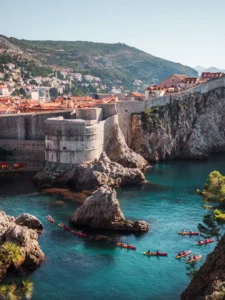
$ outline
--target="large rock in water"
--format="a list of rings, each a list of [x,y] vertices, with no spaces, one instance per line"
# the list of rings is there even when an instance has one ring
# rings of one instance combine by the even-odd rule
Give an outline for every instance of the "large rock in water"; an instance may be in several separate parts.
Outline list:
[[[106,153],[110,160],[118,163],[125,167],[132,168],[136,168],[143,169],[147,167],[148,166],[148,162],[141,155],[136,153],[128,147],[123,134],[118,124],[116,123],[115,122],[113,129],[111,130],[111,134],[106,143],[107,144],[106,149]]]
[[[221,300],[225,299],[225,235],[224,235],[212,253],[208,255],[205,262],[196,274],[187,288],[181,296],[181,300]]]
[[[116,197],[116,191],[108,186],[103,186],[93,193],[93,195],[86,199],[84,203],[81,207],[77,209],[70,219],[70,223],[77,225],[85,225],[94,228],[112,229],[113,230],[131,232],[143,232],[148,231],[149,227],[148,223],[142,221],[138,221],[134,222],[125,220],[124,214],[121,211],[119,202]]]
[[[21,258],[19,267],[25,271],[34,269],[39,266],[42,261],[44,260],[45,256],[39,246],[38,241],[38,234],[34,229],[30,229],[26,226],[16,225],[14,217],[8,216],[2,211],[0,211],[0,247],[5,242],[10,242],[15,244],[19,246],[22,258]],[[4,262],[0,261],[1,268],[0,269],[0,279],[2,279],[5,275],[10,266],[9,264],[4,264]]]
[[[56,184],[68,184],[78,190],[94,190],[100,186],[107,185],[112,187],[116,187],[126,185],[141,184],[139,183],[145,182],[145,176],[139,169],[135,168],[125,168],[121,165],[117,163],[111,161],[103,151],[98,161],[97,160],[76,165],[58,164],[47,163],[44,169],[35,175],[34,180],[37,184],[42,185],[46,183],[53,185]]]
[[[15,219],[15,223],[22,226],[26,226],[31,229],[43,230],[43,226],[41,222],[35,216],[25,213],[23,213]]]

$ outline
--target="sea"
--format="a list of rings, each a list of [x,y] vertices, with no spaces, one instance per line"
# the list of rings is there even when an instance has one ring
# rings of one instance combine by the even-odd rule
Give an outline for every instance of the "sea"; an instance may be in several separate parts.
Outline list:
[[[146,174],[148,182],[139,186],[124,187],[117,190],[117,195],[121,208],[127,219],[134,220],[138,219],[147,221],[150,225],[149,232],[142,234],[127,234],[108,231],[94,231],[83,228],[83,232],[87,233],[87,237],[83,238],[74,235],[56,226],[60,222],[67,224],[70,216],[82,204],[78,202],[69,200],[55,194],[43,194],[31,183],[32,173],[16,174],[0,174],[0,209],[5,211],[9,215],[17,216],[25,212],[38,216],[45,227],[39,239],[40,246],[46,255],[46,259],[39,268],[29,274],[13,275],[8,276],[5,282],[22,280],[28,278],[33,282],[34,288],[32,300],[51,300],[74,299],[78,300],[101,299],[112,300],[116,299],[131,300],[177,300],[191,281],[187,273],[185,259],[175,260],[176,252],[184,250],[191,250],[193,254],[202,254],[202,260],[198,262],[197,269],[203,264],[208,254],[213,251],[216,243],[200,246],[195,245],[199,237],[179,236],[177,232],[183,230],[191,230],[196,231],[198,224],[202,222],[202,217],[207,211],[203,207],[203,202],[200,196],[196,194],[196,189],[202,189],[210,171],[218,170],[225,175],[225,154],[217,154],[205,161],[172,161],[153,164]],[[168,252],[168,257],[149,257],[142,254],[146,250]],[[116,243],[120,241],[136,246],[136,251],[129,250],[117,247]],[[55,220],[54,224],[50,223],[44,218],[50,214]]]

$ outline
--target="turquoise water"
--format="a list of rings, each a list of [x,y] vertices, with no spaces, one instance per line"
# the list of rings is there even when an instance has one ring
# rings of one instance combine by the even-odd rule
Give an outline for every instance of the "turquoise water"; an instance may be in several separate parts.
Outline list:
[[[147,174],[147,178],[150,182],[139,187],[123,188],[118,191],[118,198],[125,216],[129,219],[142,219],[150,222],[150,232],[139,236],[105,232],[97,233],[115,238],[115,242],[95,241],[96,232],[89,232],[88,238],[80,238],[62,230],[54,224],[48,223],[45,218],[49,213],[57,222],[61,221],[67,223],[69,217],[79,204],[68,200],[61,206],[55,206],[54,202],[61,198],[51,195],[42,195],[31,185],[30,181],[31,174],[0,177],[0,208],[6,211],[10,215],[17,215],[23,212],[27,212],[36,215],[43,223],[45,228],[40,238],[40,244],[47,257],[39,269],[28,275],[34,283],[34,290],[33,299],[76,299],[80,300],[87,299],[133,299],[176,300],[191,280],[187,277],[184,260],[174,260],[175,252],[179,250],[190,249],[195,253],[203,255],[203,260],[198,263],[199,267],[204,261],[207,254],[213,250],[215,243],[199,247],[194,245],[198,237],[183,237],[176,234],[180,229],[197,230],[197,224],[201,222],[204,211],[200,197],[195,194],[196,188],[201,188],[210,172],[215,169],[225,173],[225,167],[224,163],[225,155],[217,155],[205,162],[187,161],[180,161],[156,164]],[[155,250],[168,251],[168,257],[148,257],[141,254],[148,249]],[[137,246],[137,252],[116,247],[116,242],[121,240]]]

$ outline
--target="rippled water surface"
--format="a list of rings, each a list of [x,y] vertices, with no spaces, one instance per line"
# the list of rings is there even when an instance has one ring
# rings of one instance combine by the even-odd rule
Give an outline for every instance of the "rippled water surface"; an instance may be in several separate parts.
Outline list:
[[[32,174],[3,176],[0,177],[0,209],[5,210],[7,214],[16,216],[24,211],[36,215],[43,223],[45,228],[43,233],[40,237],[40,244],[47,257],[39,269],[29,275],[34,283],[34,292],[33,299],[126,299],[176,300],[189,283],[186,273],[184,260],[174,260],[175,252],[179,250],[190,249],[195,253],[203,253],[203,259],[199,266],[204,262],[207,254],[213,250],[215,243],[199,247],[195,246],[196,237],[180,237],[176,232],[182,229],[191,230],[196,230],[204,212],[201,199],[195,192],[197,188],[201,188],[210,172],[216,170],[225,173],[224,155],[219,154],[204,162],[190,161],[180,161],[156,164],[147,172],[147,179],[151,182],[138,187],[125,188],[118,191],[118,198],[125,216],[129,219],[142,219],[148,221],[150,225],[150,232],[139,236],[118,234],[106,232],[97,233],[116,239],[112,242],[96,241],[96,233],[90,232],[87,238],[80,238],[62,230],[56,225],[60,221],[67,223],[69,217],[80,204],[65,199],[63,206],[53,204],[61,198],[51,195],[41,195],[29,181]],[[168,251],[168,257],[147,257],[142,254],[148,249],[155,250]],[[116,247],[116,241],[121,240],[137,246],[137,252]],[[56,220],[56,224],[48,223],[44,217],[49,214]]]

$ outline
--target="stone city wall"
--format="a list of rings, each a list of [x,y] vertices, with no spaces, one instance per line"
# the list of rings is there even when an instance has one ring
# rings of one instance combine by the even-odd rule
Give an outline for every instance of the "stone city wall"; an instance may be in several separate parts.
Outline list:
[[[63,116],[66,118],[71,118],[70,111],[60,111],[58,112],[48,112],[32,114],[32,113],[17,114],[5,115],[0,115],[0,139],[19,140],[45,140],[44,123],[46,119],[52,117]]]
[[[8,160],[11,161],[21,162],[38,163],[44,163],[45,159],[44,150],[45,152],[45,145],[44,141],[39,141],[31,140],[33,141],[15,140],[0,140],[0,148],[11,151],[12,155],[8,156]]]

